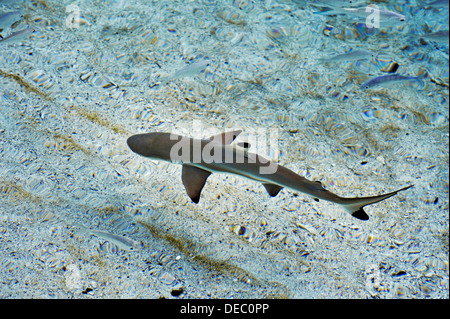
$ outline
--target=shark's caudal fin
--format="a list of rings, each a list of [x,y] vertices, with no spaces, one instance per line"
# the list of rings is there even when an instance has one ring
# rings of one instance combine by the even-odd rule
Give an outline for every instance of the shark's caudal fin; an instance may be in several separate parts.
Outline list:
[[[408,189],[414,185],[410,185],[400,189],[386,194],[375,196],[370,197],[352,198],[342,198],[343,202],[340,205],[349,213],[354,217],[363,220],[367,220],[370,218],[363,209],[363,207],[372,204],[376,203],[393,196],[399,192]]]
[[[202,169],[197,167],[186,164],[183,164],[182,169],[182,181],[188,195],[194,203],[198,203],[200,199],[201,192],[211,172]],[[243,131],[237,130],[219,134],[211,137],[206,140],[217,142],[223,144],[228,144],[232,143],[237,136]]]

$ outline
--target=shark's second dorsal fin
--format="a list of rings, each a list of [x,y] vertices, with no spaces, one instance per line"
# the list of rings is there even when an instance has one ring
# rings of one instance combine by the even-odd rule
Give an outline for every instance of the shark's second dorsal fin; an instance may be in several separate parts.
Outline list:
[[[277,195],[283,187],[275,184],[265,183],[263,184],[270,196],[273,197]]]
[[[236,146],[238,146],[244,149],[248,150],[251,146],[251,144],[247,142],[240,142],[236,144],[238,145]]]
[[[216,135],[213,136],[207,139],[208,140],[214,141],[225,145],[226,144],[231,144],[234,140],[242,131],[243,130],[234,130],[236,131],[232,131],[223,133]]]
[[[199,202],[201,192],[205,184],[207,179],[211,173],[211,172],[189,165],[183,164],[182,169],[182,181],[188,195],[195,204]]]

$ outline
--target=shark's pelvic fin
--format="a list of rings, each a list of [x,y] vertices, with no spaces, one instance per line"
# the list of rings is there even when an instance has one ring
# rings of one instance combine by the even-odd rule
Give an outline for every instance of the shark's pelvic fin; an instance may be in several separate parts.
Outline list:
[[[217,142],[225,145],[227,144],[231,144],[234,140],[242,131],[243,130],[235,130],[237,131],[232,131],[223,133],[216,135],[213,136],[207,139],[208,140]]]
[[[270,196],[273,197],[277,195],[283,187],[275,184],[265,183],[263,184]]]
[[[182,181],[188,195],[195,204],[199,202],[201,192],[205,184],[207,179],[211,173],[211,172],[189,165],[183,164],[182,169]]]

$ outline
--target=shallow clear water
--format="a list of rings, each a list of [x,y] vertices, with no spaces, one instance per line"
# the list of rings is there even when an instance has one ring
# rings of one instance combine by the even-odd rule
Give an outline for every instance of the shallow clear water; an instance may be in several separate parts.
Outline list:
[[[19,11],[24,17],[1,31],[2,39],[30,25],[36,32],[0,43],[0,298],[132,297],[165,298],[448,298],[448,184],[448,40],[429,40],[423,35],[448,29],[448,8],[419,5],[420,1],[395,1],[377,2],[380,8],[404,15],[407,21],[393,26],[380,24],[380,28],[368,28],[364,20],[350,14],[331,16],[313,13],[328,10],[312,1],[144,1],[0,1],[0,13]],[[310,180],[320,180],[326,189],[342,196],[368,196],[389,192],[413,183],[415,187],[365,209],[371,218],[365,222],[351,217],[337,205],[286,190],[271,199],[260,184],[237,176],[211,174],[197,206],[190,201],[181,182],[181,166],[142,158],[128,150],[126,139],[131,135],[149,131],[174,132],[199,138],[234,129],[244,130],[238,141],[255,139],[256,133],[271,145],[252,150],[272,158]],[[412,80],[364,90],[359,86],[369,79],[396,69],[397,74],[422,77],[423,86]],[[353,49],[369,51],[367,60],[337,61],[326,60]],[[101,230],[140,242],[138,249],[127,250],[123,243],[101,235]],[[207,68],[183,68],[209,59]]]

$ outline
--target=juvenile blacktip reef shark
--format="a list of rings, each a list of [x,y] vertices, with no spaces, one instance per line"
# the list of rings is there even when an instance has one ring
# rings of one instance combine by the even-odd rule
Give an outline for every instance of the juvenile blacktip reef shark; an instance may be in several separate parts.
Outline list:
[[[320,182],[310,181],[292,171],[287,168],[268,160],[261,156],[248,152],[249,143],[244,143],[244,147],[230,145],[242,131],[237,130],[220,134],[207,139],[195,139],[174,134],[156,132],[134,135],[128,138],[127,143],[132,151],[144,157],[182,164],[182,181],[189,196],[195,204],[199,202],[201,192],[210,174],[215,172],[236,174],[262,183],[270,196],[276,196],[284,187],[310,195],[315,199],[321,199],[338,204],[354,217],[363,220],[368,220],[369,216],[363,211],[364,206],[379,202],[413,186],[411,185],[389,193],[377,196],[354,198],[343,198],[323,188]]]

